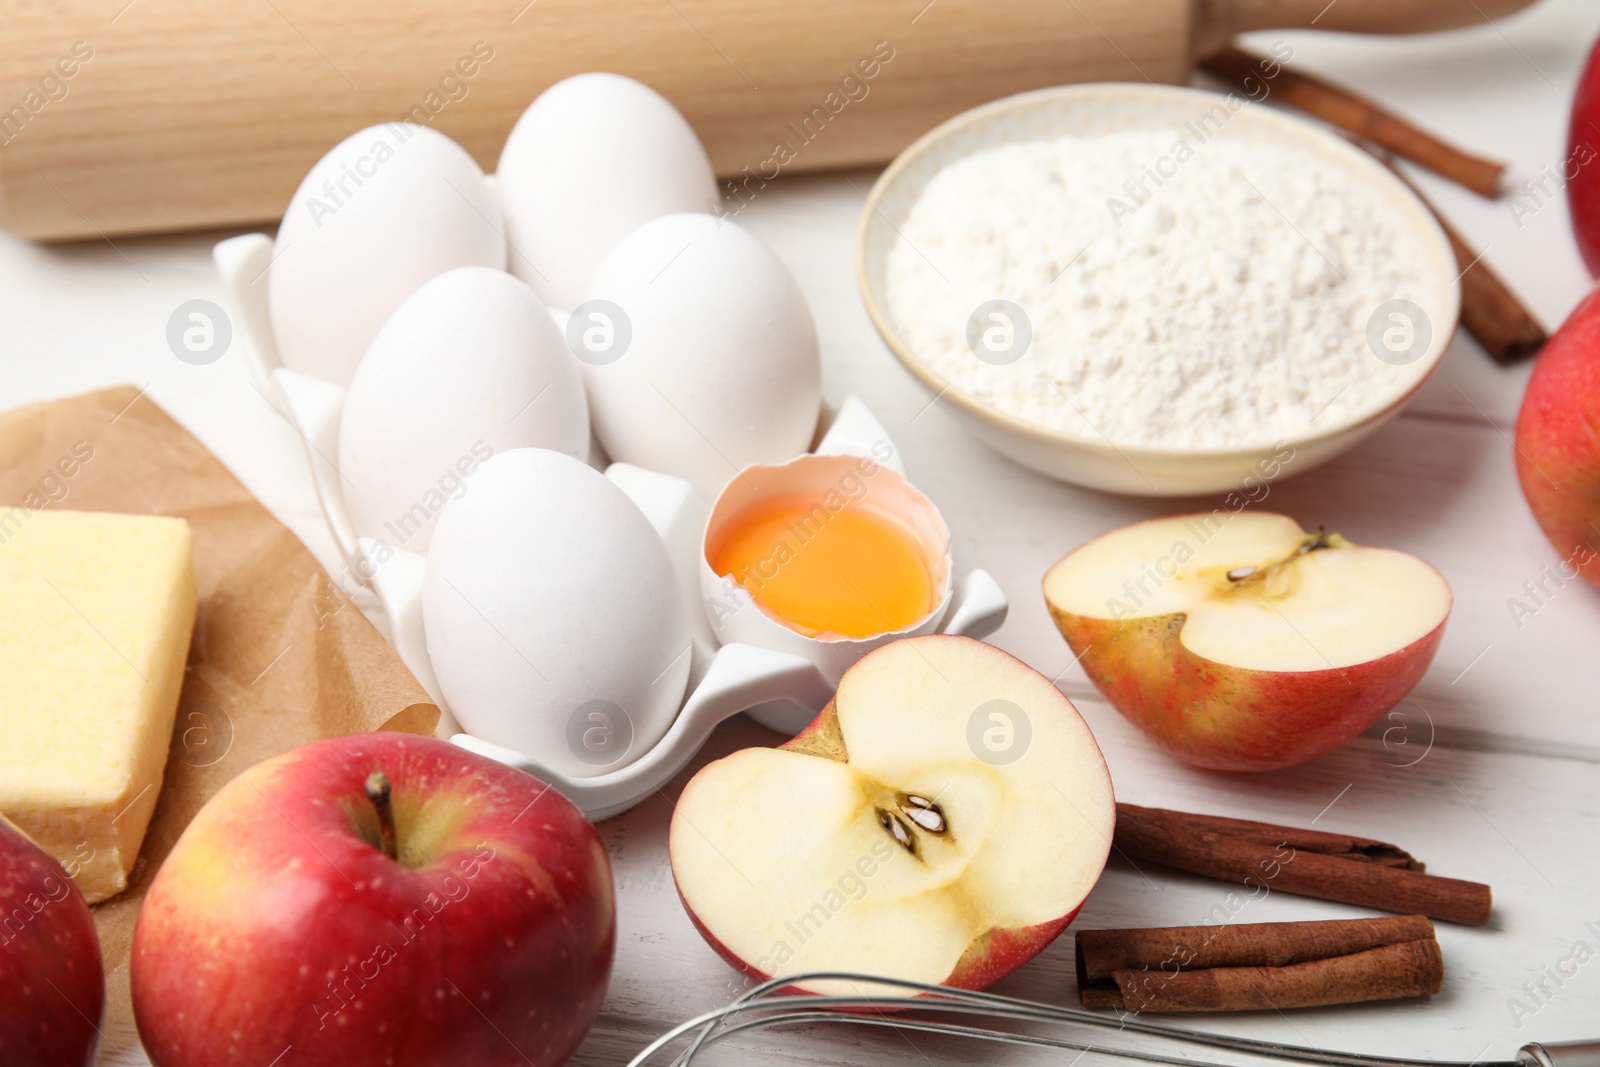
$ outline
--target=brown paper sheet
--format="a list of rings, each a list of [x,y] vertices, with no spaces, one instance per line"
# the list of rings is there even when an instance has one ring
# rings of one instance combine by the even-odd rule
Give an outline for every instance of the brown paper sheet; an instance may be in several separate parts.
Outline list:
[[[102,1058],[120,1059],[138,1048],[128,988],[129,951],[138,908],[154,873],[194,814],[228,780],[256,762],[320,738],[383,729],[431,733],[440,714],[397,655],[288,528],[279,523],[208,450],[131,385],[0,413],[0,504],[180,516],[192,525],[199,607],[163,788],[128,889],[94,909],[106,964],[107,1004]]]

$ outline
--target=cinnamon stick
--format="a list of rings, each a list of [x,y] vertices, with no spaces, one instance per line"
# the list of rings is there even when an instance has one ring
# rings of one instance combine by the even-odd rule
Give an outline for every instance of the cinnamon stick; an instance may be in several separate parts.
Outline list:
[[[1202,69],[1243,87],[1253,95],[1262,84],[1284,102],[1406,158],[1489,199],[1497,196],[1506,164],[1474,155],[1453,146],[1355,92],[1313,76],[1292,71],[1280,63],[1231,46],[1199,61]]]
[[[1387,918],[1080,932],[1076,935],[1080,1000],[1087,1007],[1111,1007],[1134,1011],[1185,1012],[1282,1009],[1434,995],[1443,987],[1443,963],[1432,925],[1423,915]]]
[[[1280,967],[1302,962],[1341,956],[1401,942],[1435,939],[1434,927],[1425,915],[1408,915],[1354,919],[1155,928],[1134,930],[1085,930],[1076,932],[1079,984],[1094,984],[1118,971],[1190,969],[1237,966]]]
[[[1496,362],[1503,366],[1512,364],[1537,353],[1547,340],[1546,330],[1509,287],[1488,265],[1482,253],[1475,253],[1467,242],[1413,182],[1388,159],[1384,163],[1402,180],[1433,215],[1450,242],[1461,276],[1461,322]]]
[[[1426,874],[1423,864],[1408,853],[1388,843],[1345,835],[1118,803],[1114,845],[1125,858],[1135,862],[1151,862],[1211,878],[1239,883],[1255,891],[1277,891],[1401,913],[1417,913],[1441,920],[1476,926],[1487,924],[1493,902],[1489,885]]]

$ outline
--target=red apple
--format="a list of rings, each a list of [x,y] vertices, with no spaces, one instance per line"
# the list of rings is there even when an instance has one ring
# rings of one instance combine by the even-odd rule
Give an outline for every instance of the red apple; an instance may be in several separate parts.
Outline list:
[[[394,732],[340,737],[302,747],[250,768],[219,791],[196,816],[161,867],[143,903],[133,940],[132,995],[140,1035],[156,1067],[360,1067],[554,1065],[563,1062],[588,1032],[606,991],[615,938],[613,892],[607,855],[594,828],[571,803],[536,779],[436,739]]]
[[[668,843],[674,878],[690,919],[712,947],[735,967],[759,980],[819,970],[852,971],[981,990],[1031,959],[1065,929],[1093,887],[1107,859],[1115,815],[1111,782],[1099,748],[1075,708],[1048,679],[999,649],[966,637],[933,635],[895,641],[870,652],[843,675],[834,699],[807,729],[779,749],[748,748],[706,766],[686,785],[675,810]],[[849,991],[850,983],[798,981],[795,988],[818,993]]]
[[[1290,518],[1270,513],[1220,511],[1142,522],[1110,532],[1063,557],[1045,576],[1044,592],[1053,619],[1092,681],[1119,711],[1170,753],[1199,766],[1223,770],[1264,770],[1288,767],[1322,755],[1355,736],[1398,703],[1420,680],[1435,654],[1453,601],[1449,585],[1434,568],[1406,553],[1355,545],[1336,535],[1308,534]]]
[[[1595,165],[1600,159],[1600,40],[1590,53],[1575,93],[1569,120],[1568,156],[1562,165],[1574,233],[1581,255],[1592,276],[1600,274],[1600,166]]]
[[[104,978],[98,938],[89,907],[67,872],[14,825],[0,815],[0,1063],[10,1067],[83,1067],[95,1061],[104,1002]]]
[[[1523,492],[1542,530],[1561,557],[1567,577],[1576,572],[1595,585],[1600,585],[1600,293],[1600,289],[1583,300],[1547,343],[1536,362],[1522,402],[1515,434],[1517,472]]]

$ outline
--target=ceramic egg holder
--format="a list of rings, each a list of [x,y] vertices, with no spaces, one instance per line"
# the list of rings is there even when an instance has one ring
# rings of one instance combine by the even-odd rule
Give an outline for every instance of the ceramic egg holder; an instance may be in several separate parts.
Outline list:
[[[955,578],[948,552],[949,533],[935,507],[906,481],[903,462],[883,428],[859,399],[847,396],[815,451],[776,466],[761,467],[763,491],[821,490],[836,485],[846,469],[868,461],[878,468],[869,491],[941,557],[931,569],[941,598],[935,608],[908,628],[859,640],[804,636],[762,611],[739,585],[713,574],[704,556],[707,528],[752,501],[747,481],[735,478],[712,509],[684,479],[627,464],[611,463],[604,474],[638,506],[666,544],[690,617],[692,663],[684,703],[667,732],[656,744],[623,766],[583,778],[557,774],[533,755],[513,751],[460,731],[439,687],[426,647],[422,610],[425,557],[360,537],[348,513],[335,460],[345,387],[282,368],[271,329],[264,285],[255,284],[270,266],[273,240],[261,233],[222,240],[213,255],[241,322],[252,376],[301,435],[322,514],[349,575],[358,606],[381,607],[388,620],[391,644],[441,710],[440,732],[460,747],[513,766],[552,784],[596,821],[621,813],[660,789],[692,759],[718,724],[742,711],[782,734],[794,735],[828,703],[844,670],[872,648],[899,637],[935,632],[983,637],[1002,625],[1009,603],[993,577],[980,569]],[[725,607],[712,613],[706,606],[714,600]]]

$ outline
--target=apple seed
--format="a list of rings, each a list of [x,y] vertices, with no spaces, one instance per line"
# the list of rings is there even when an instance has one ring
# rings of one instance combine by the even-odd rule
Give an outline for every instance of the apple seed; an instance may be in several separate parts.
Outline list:
[[[934,801],[916,794],[900,794],[900,808],[913,822],[926,831],[935,834],[943,834],[949,829],[943,811]]]
[[[877,821],[900,846],[913,856],[920,855],[917,837],[907,819],[918,828],[930,834],[942,836],[948,832],[949,825],[943,810],[935,801],[917,794],[897,793],[894,798],[893,810],[880,806],[874,806]]]
[[[916,840],[910,828],[898,814],[876,806],[875,813],[879,823],[900,846],[913,856],[918,854]]]
[[[1348,543],[1339,533],[1328,534],[1324,527],[1319,527],[1317,533],[1306,535],[1300,544],[1290,556],[1264,567],[1249,565],[1238,567],[1226,572],[1228,582],[1237,583],[1254,578],[1262,585],[1283,574],[1287,565],[1300,557],[1322,549],[1347,547]]]

